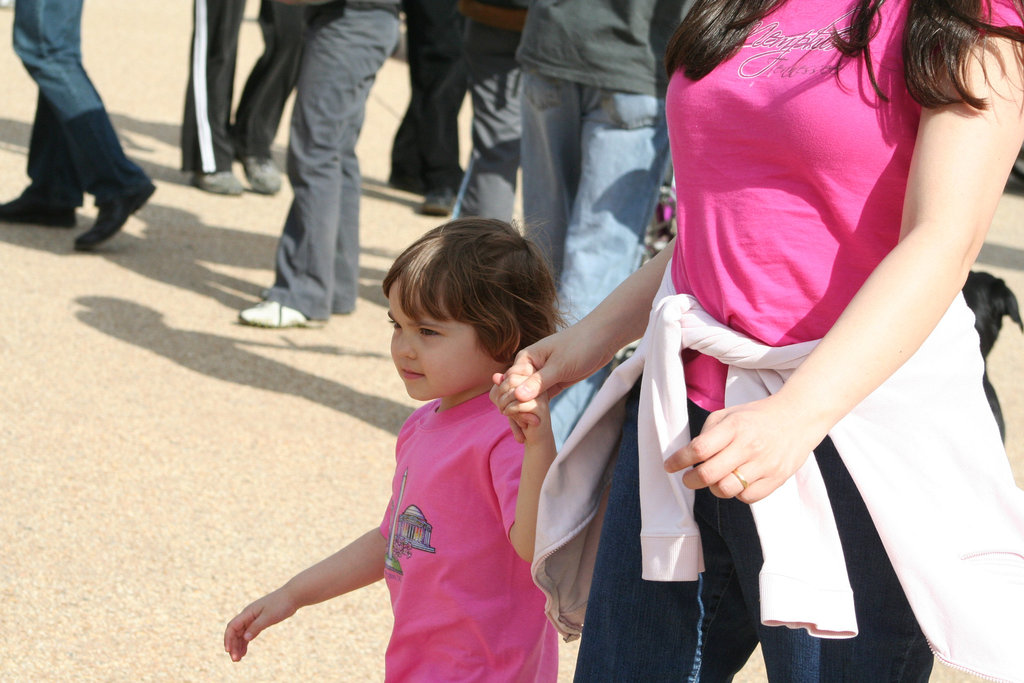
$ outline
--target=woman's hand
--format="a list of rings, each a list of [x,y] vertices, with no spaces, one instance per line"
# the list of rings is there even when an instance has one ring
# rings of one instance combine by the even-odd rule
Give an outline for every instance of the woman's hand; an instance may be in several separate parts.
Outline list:
[[[790,406],[782,395],[775,396],[713,412],[708,418],[701,433],[682,449],[665,461],[666,471],[675,472],[694,466],[683,478],[684,485],[692,489],[709,487],[713,494],[722,498],[736,498],[747,503],[753,503],[768,496],[799,469],[827,433],[829,427],[815,425]]]

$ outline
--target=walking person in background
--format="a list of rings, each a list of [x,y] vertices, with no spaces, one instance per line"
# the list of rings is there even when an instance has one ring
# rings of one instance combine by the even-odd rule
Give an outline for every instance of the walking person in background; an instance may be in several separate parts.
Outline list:
[[[82,65],[81,38],[82,0],[19,0],[14,9],[13,47],[39,89],[28,154],[29,187],[16,199],[0,206],[0,221],[68,228],[76,226],[75,208],[82,205],[84,193],[92,194],[99,212],[91,229],[75,238],[76,250],[92,250],[116,234],[131,215],[143,206],[156,189],[148,176],[126,157],[102,102]]]
[[[236,662],[246,654],[250,642],[264,629],[293,615],[297,610],[385,579],[391,596],[394,624],[385,659],[387,681],[524,681],[552,683],[557,679],[558,655],[554,628],[545,621],[542,596],[531,580],[527,558],[532,556],[536,490],[541,479],[528,477],[523,447],[516,443],[505,420],[487,398],[494,374],[509,364],[517,350],[553,332],[557,319],[555,286],[541,252],[506,222],[463,218],[431,230],[399,255],[382,282],[392,324],[391,356],[410,397],[430,402],[416,410],[399,431],[391,499],[381,525],[244,609],[226,628],[223,645]]]
[[[287,100],[297,80],[305,23],[305,8],[271,0],[261,0],[258,20],[264,42],[264,51],[249,75],[232,122],[231,118],[237,49],[246,2],[242,0],[194,0],[193,33],[190,56],[190,68],[181,137],[183,171],[190,173],[193,184],[204,191],[227,195],[241,195],[244,189],[232,170],[234,160],[241,161],[250,189],[261,194],[276,194],[281,188],[281,174],[272,159],[270,150]]]
[[[358,294],[359,242],[359,219],[361,180],[356,145],[363,123],[367,98],[377,73],[398,43],[398,0],[364,0],[358,3],[337,0],[308,7],[308,28],[292,116],[288,154],[288,173],[294,196],[277,249],[275,281],[262,302],[238,313],[242,324],[273,328],[322,326],[332,314],[347,314],[354,310]]]
[[[1024,682],[1024,492],[1016,487],[982,383],[984,369],[973,316],[959,292],[982,246],[1024,134],[1024,5],[1017,0],[953,4],[940,0],[762,0],[699,0],[668,46],[667,112],[677,188],[678,238],[575,325],[523,351],[495,396],[513,418],[517,403],[570,384],[602,367],[621,346],[644,334],[636,353],[611,376],[548,473],[539,513],[537,580],[552,595],[551,616],[565,631],[582,634],[576,681],[729,681],[759,645],[769,680],[783,682],[928,681],[934,658],[991,680]],[[613,463],[611,488],[597,509]]]
[[[523,207],[525,220],[538,230],[537,239],[553,265],[567,318],[574,322],[587,314],[640,264],[645,230],[650,222],[670,158],[664,113],[664,94],[667,81],[662,64],[666,43],[691,3],[674,0],[536,0],[531,2],[517,55],[524,74],[522,132]],[[553,398],[551,412],[557,442],[561,445],[607,374],[605,368]]]
[[[529,0],[459,0],[459,10],[466,18],[463,46],[473,110],[471,129],[472,151],[453,209],[453,216],[481,216],[510,221],[513,213],[521,146],[521,72],[515,56],[525,19]]]
[[[466,69],[462,57],[463,18],[456,9],[456,0],[402,0],[401,4],[406,20],[406,40],[411,90],[410,102],[393,142],[389,184],[396,188],[425,196],[419,212],[429,215],[446,216],[450,213],[463,174],[459,154],[458,117],[466,92]]]

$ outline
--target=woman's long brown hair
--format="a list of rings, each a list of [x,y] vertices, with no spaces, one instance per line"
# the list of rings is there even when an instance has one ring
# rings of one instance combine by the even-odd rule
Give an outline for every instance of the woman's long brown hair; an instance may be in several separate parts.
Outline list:
[[[972,93],[966,84],[972,51],[988,36],[1000,36],[1024,45],[1024,33],[1014,28],[994,26],[980,17],[987,16],[990,0],[910,0],[909,15],[903,38],[904,75],[910,95],[924,107],[936,107],[961,101],[977,109],[985,108],[986,102]],[[690,80],[699,80],[740,48],[755,24],[787,0],[697,0],[695,5],[673,36],[666,52],[666,69],[670,75],[681,69]],[[832,37],[843,57],[864,57],[870,78],[877,92],[883,96],[875,80],[869,52],[870,41],[877,29],[876,18],[884,0],[859,0],[853,13],[849,32]],[[1014,0],[1018,14],[1024,17],[1021,0]]]

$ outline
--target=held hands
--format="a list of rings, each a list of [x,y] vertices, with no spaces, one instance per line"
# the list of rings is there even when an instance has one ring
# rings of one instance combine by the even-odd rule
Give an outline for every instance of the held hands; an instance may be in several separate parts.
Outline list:
[[[683,483],[690,489],[709,488],[713,494],[722,498],[736,498],[748,504],[765,498],[798,470],[827,433],[790,406],[778,394],[764,399],[714,412],[709,416],[700,435],[665,461],[665,469],[673,473],[694,465],[683,477]]]
[[[516,400],[517,389],[534,375],[532,366],[517,363],[504,374],[497,373],[491,378],[495,386],[491,388],[490,397],[493,402],[509,420],[514,435],[518,443],[531,443],[540,438],[552,439],[547,392],[541,392],[531,399],[523,402]],[[533,393],[532,388],[528,395]]]
[[[539,418],[534,414],[538,409],[537,401],[554,397],[562,390],[594,373],[611,359],[611,354],[606,358],[602,356],[600,345],[587,342],[587,333],[580,322],[525,348],[518,353],[511,368],[502,375],[495,375],[495,386],[490,393],[491,400],[508,419],[517,442],[525,443],[524,427],[540,425]]]
[[[491,400],[508,419],[514,436],[518,443],[526,443],[526,431],[540,425],[540,418],[533,412],[538,408],[537,397],[546,395],[535,390],[542,384],[540,379],[532,379],[535,374],[535,367],[527,360],[520,360],[524,352],[521,352],[513,366],[503,374],[496,373],[492,378],[494,385],[488,394]]]
[[[231,656],[232,661],[238,662],[245,656],[249,642],[266,628],[278,623],[291,616],[297,611],[297,607],[283,589],[279,589],[252,603],[227,624],[224,636],[225,651]]]

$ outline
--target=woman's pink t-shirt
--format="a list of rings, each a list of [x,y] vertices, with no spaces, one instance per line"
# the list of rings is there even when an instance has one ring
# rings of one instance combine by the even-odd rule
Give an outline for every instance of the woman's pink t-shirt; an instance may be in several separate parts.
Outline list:
[[[757,24],[739,51],[698,82],[675,73],[665,99],[677,188],[679,235],[674,253],[672,275],[677,291],[693,294],[716,320],[773,347],[823,337],[876,266],[898,242],[907,178],[921,111],[906,89],[901,48],[908,1],[891,0],[880,7],[880,26],[869,47],[876,80],[888,101],[878,98],[862,59],[843,59],[830,38],[834,30],[847,31],[855,2],[804,2],[792,0]],[[689,396],[707,410],[722,407],[726,368],[711,358],[686,355]],[[997,23],[1021,24],[1006,0],[993,2]]]

